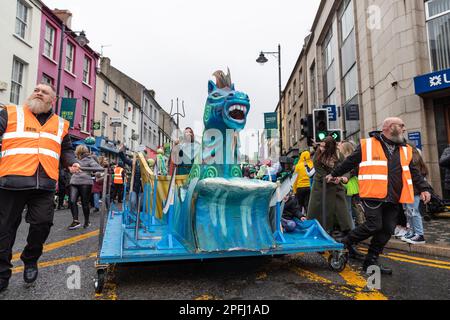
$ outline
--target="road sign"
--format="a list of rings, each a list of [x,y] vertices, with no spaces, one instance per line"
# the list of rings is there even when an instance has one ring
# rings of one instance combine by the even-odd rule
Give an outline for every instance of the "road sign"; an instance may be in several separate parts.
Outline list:
[[[421,132],[410,132],[412,133],[408,133],[408,140],[414,143],[416,147],[417,148],[421,150],[422,150],[422,141]]]
[[[337,106],[335,105],[325,105],[321,108],[326,109],[328,109],[329,119],[329,121],[337,121]]]

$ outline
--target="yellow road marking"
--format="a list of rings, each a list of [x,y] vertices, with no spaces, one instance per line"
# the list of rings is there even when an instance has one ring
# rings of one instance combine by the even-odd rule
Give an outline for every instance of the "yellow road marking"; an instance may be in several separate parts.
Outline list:
[[[391,260],[413,264],[430,267],[435,268],[450,270],[450,266],[448,262],[442,261],[419,258],[411,256],[392,253],[386,253],[388,254],[380,255],[380,256]],[[367,253],[367,249],[362,249],[360,250]]]
[[[422,258],[411,256],[401,254],[393,253],[388,253],[387,256],[390,256],[402,258],[424,262],[428,262],[433,264],[442,265],[446,265],[450,266],[450,262],[435,260]]]
[[[49,244],[44,246],[43,253],[55,250],[63,247],[68,246],[87,239],[94,237],[99,235],[99,230],[97,230],[92,232],[67,239],[57,242]],[[20,258],[21,253],[17,253],[13,255],[12,262],[17,262]]]
[[[355,295],[355,293],[352,289],[345,286],[336,285],[331,281],[321,276],[306,270],[296,267],[292,267],[291,270],[295,273],[301,277],[306,278],[314,282],[320,283],[321,284],[328,285],[330,289],[346,297],[353,299]]]
[[[343,272],[340,273],[340,275],[344,280],[347,284],[353,287],[355,291],[353,298],[356,300],[388,300],[388,298],[378,291],[374,290],[367,292],[363,292],[367,286],[367,280],[361,276],[361,275],[354,271],[351,267],[347,265]]]
[[[218,300],[213,297],[207,294],[204,295],[200,296],[194,299],[194,300],[199,301],[207,301]]]
[[[65,258],[56,260],[39,263],[38,266],[40,268],[45,268],[64,264],[82,261],[98,257],[96,252],[90,254],[82,256]],[[24,268],[23,266],[19,266],[21,267],[16,267],[12,269],[12,273],[14,274],[18,273],[23,272]]]

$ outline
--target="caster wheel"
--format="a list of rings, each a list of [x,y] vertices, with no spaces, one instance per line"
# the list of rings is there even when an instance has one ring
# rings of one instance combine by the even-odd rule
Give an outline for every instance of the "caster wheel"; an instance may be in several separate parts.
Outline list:
[[[338,252],[333,252],[330,256],[328,262],[329,266],[331,270],[339,273],[343,271],[345,268],[347,264],[348,259],[347,261],[346,255],[344,255]]]
[[[96,278],[94,284],[95,288],[95,293],[100,294],[102,293],[104,288],[106,277],[106,270],[101,269],[97,271],[97,280]]]

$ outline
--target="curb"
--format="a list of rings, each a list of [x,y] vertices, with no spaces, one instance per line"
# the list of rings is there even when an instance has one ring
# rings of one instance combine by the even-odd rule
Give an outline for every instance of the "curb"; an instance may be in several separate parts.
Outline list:
[[[430,244],[420,245],[412,245],[399,240],[391,240],[385,247],[386,249],[390,249],[402,251],[409,253],[414,253],[440,257],[450,258],[450,246],[439,246]],[[365,245],[369,245],[370,244],[369,240],[362,243]]]

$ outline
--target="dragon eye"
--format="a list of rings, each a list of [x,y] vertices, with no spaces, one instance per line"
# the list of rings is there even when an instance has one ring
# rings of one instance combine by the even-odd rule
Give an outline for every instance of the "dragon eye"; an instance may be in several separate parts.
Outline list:
[[[213,96],[214,98],[218,98],[222,96],[218,93],[214,93]]]

